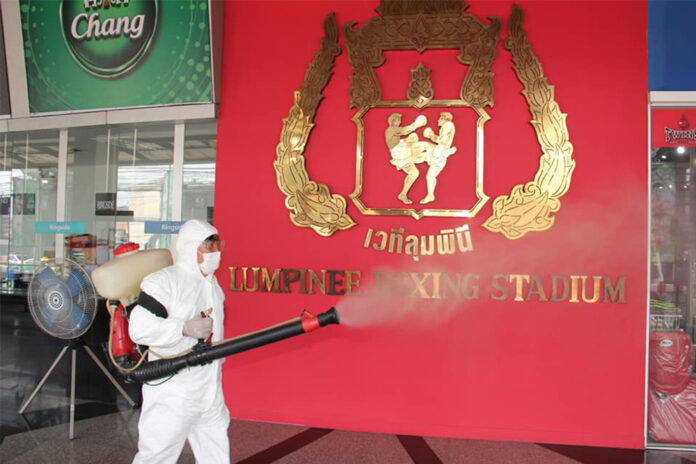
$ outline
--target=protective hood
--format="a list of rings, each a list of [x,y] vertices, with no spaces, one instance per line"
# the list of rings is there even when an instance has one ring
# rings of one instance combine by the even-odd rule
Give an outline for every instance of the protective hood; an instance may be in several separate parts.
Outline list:
[[[198,246],[208,237],[218,233],[217,229],[208,223],[200,220],[189,220],[182,225],[179,232],[176,244],[176,251],[174,259],[176,264],[192,271],[198,270],[197,253]]]

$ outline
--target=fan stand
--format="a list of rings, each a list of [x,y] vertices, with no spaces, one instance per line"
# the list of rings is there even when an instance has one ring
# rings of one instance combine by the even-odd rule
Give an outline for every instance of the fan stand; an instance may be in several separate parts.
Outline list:
[[[69,348],[71,350],[72,358],[70,392],[70,404],[69,439],[74,439],[75,390],[76,358],[77,346],[81,346],[87,353],[124,398],[133,408],[136,404],[109,372],[103,364],[94,353],[89,346],[86,345],[79,339],[72,340],[64,346],[37,386],[25,400],[17,412],[22,415],[58,364]]]

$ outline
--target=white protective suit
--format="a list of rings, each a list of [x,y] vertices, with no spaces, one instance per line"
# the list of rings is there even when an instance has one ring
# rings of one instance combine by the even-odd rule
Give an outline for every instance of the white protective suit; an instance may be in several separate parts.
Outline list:
[[[228,435],[229,413],[224,402],[221,380],[221,359],[206,365],[186,368],[167,380],[156,380],[142,386],[143,401],[139,424],[138,452],[132,463],[176,463],[187,438],[199,463],[229,463],[230,456]],[[177,240],[174,264],[149,275],[142,282],[140,291],[147,294],[132,311],[129,320],[129,334],[136,343],[147,346],[162,356],[173,356],[190,348],[199,341],[183,334],[184,324],[212,306],[213,329],[212,342],[223,339],[224,295],[213,273],[204,278],[197,261],[197,249],[203,240],[218,232],[214,227],[203,221],[191,220],[182,225]],[[150,352],[149,360],[159,359]]]

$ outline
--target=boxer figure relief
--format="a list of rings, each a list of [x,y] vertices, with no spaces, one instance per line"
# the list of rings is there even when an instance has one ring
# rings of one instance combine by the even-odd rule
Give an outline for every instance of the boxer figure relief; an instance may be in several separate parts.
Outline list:
[[[407,126],[401,127],[402,115],[399,113],[394,113],[388,117],[389,126],[385,131],[385,139],[391,155],[391,163],[398,169],[403,170],[406,174],[402,190],[398,196],[399,200],[406,204],[411,204],[412,202],[407,195],[411,187],[419,175],[418,168],[414,165],[424,161],[422,144],[434,145],[427,142],[419,142],[417,135],[413,132],[427,123],[427,118],[423,115],[418,116],[414,122]],[[408,135],[405,140],[400,137],[405,135]]]
[[[435,200],[434,192],[437,182],[437,177],[444,168],[448,157],[455,153],[457,149],[452,146],[453,140],[455,133],[455,127],[452,121],[453,117],[451,113],[447,112],[441,112],[438,121],[438,125],[440,129],[439,134],[435,135],[432,129],[428,128],[424,129],[424,136],[438,144],[429,151],[426,160],[429,166],[426,176],[427,188],[427,196],[420,201],[421,204],[426,204]]]
[[[420,201],[421,205],[435,201],[434,191],[437,183],[437,177],[444,168],[448,157],[456,152],[456,147],[452,147],[455,131],[452,114],[448,112],[442,112],[438,121],[440,131],[436,136],[431,128],[425,128],[423,135],[434,142],[420,141],[415,131],[427,123],[427,118],[423,115],[418,116],[414,122],[407,126],[401,127],[402,115],[398,113],[391,114],[388,119],[389,126],[385,131],[385,139],[391,155],[391,162],[397,169],[402,170],[406,173],[402,190],[398,196],[399,200],[406,204],[413,204],[408,197],[408,193],[413,184],[420,175],[416,164],[427,162],[429,166],[426,176],[427,188],[427,196]],[[404,140],[401,136],[407,136]]]

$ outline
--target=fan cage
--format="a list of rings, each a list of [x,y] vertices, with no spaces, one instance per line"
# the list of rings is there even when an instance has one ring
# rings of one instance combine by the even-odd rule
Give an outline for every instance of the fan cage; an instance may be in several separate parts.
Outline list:
[[[60,258],[44,263],[33,275],[28,288],[28,300],[31,317],[39,328],[45,333],[53,337],[66,340],[76,339],[88,331],[95,319],[97,306],[97,296],[96,291],[87,271],[76,262],[66,258]]]

